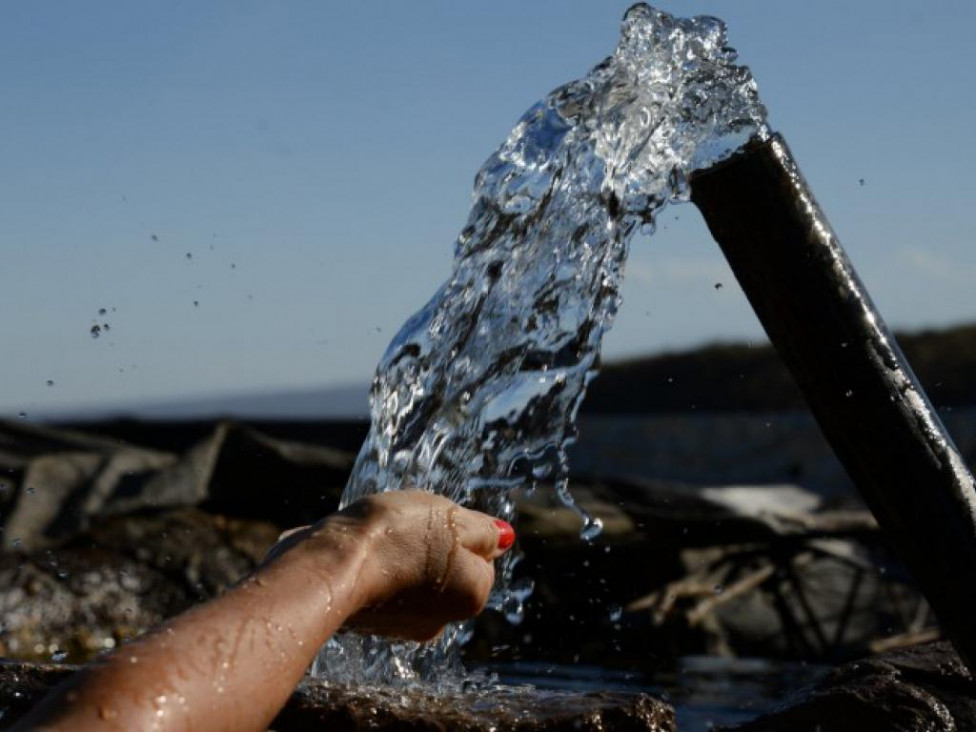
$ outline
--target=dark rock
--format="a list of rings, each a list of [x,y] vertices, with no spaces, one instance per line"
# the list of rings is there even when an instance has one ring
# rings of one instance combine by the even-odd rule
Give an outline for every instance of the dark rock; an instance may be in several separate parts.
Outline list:
[[[188,508],[106,519],[91,531],[58,548],[29,553],[0,553],[0,655],[23,659],[63,658],[81,662],[142,632],[198,602],[214,596],[254,569],[278,536],[278,528],[268,523],[210,515],[195,509]]]
[[[0,661],[0,729],[8,729],[44,697],[49,690],[70,676],[77,667],[48,664],[37,664]]]
[[[831,672],[794,702],[781,710],[733,728],[737,732],[755,732],[823,730],[834,732],[864,732],[868,730],[884,730],[892,732],[927,730],[950,732],[976,729],[976,681],[947,642],[938,642],[916,646],[841,666]]]
[[[60,546],[108,517],[170,508],[198,506],[213,513],[270,521],[283,528],[309,523],[335,510],[354,456],[344,451],[272,438],[252,429],[228,423],[216,424],[211,433],[180,455],[134,446],[121,440],[83,434],[55,428],[0,422],[0,542],[5,548],[35,550]]]
[[[275,730],[408,730],[416,732],[529,732],[537,730],[556,732],[579,732],[613,730],[617,732],[664,732],[675,729],[674,713],[670,706],[646,694],[557,692],[537,690],[530,687],[509,687],[437,696],[414,690],[378,689],[363,690],[317,685],[306,685],[294,696],[272,725]]]
[[[107,551],[134,559],[144,565],[163,573],[172,581],[184,588],[195,601],[209,599],[235,583],[255,568],[280,535],[279,527],[267,521],[233,518],[192,508],[183,508],[162,512],[114,517],[98,524],[83,537],[64,547],[65,553],[72,553],[78,547],[91,543]]]
[[[458,695],[437,696],[414,690],[378,689],[352,689],[308,683],[295,692],[270,727],[278,732],[298,732],[327,729],[341,732],[357,730],[409,730],[417,732],[532,732],[539,730],[550,732],[604,732],[668,732],[675,729],[673,708],[646,694],[557,692],[536,690],[528,687],[505,687],[483,691],[471,691]],[[0,662],[0,730],[11,725],[42,699],[49,689],[62,681],[78,668],[54,665]]]

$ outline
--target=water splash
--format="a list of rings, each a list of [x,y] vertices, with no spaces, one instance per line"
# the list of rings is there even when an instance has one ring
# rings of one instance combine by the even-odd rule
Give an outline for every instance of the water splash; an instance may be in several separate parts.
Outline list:
[[[403,326],[381,360],[371,390],[372,426],[342,499],[347,504],[364,495],[411,486],[447,496],[459,503],[512,520],[515,492],[545,485],[582,516],[582,538],[590,540],[600,532],[599,522],[577,507],[569,493],[567,447],[575,437],[575,418],[588,382],[595,376],[601,340],[620,304],[619,290],[630,237],[639,226],[650,227],[667,202],[688,200],[687,174],[729,156],[751,138],[768,136],[764,111],[748,68],[735,64],[736,52],[727,45],[725,24],[709,16],[683,20],[638,3],[626,13],[617,50],[582,79],[562,86],[527,111],[506,140],[476,175],[472,212],[456,243],[454,273],[426,305]],[[376,638],[345,636],[330,642],[317,659],[313,674],[348,683],[437,680],[441,687],[460,684],[452,648],[465,640],[466,626],[456,626],[433,645],[391,644]],[[511,587],[513,555],[501,559],[493,605],[517,621],[530,586]]]

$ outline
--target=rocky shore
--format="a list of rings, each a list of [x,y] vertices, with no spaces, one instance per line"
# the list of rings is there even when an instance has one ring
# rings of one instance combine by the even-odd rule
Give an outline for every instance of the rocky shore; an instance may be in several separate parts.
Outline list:
[[[604,521],[605,533],[592,543],[579,540],[579,519],[542,488],[518,501],[519,579],[536,584],[522,624],[513,625],[494,612],[483,613],[464,655],[470,665],[523,663],[581,664],[652,676],[691,654],[776,658],[833,665],[938,636],[938,627],[910,579],[888,552],[872,518],[849,492],[812,490],[786,478],[829,474],[830,454],[796,415],[756,415],[711,419],[668,418],[613,421],[605,417],[584,422],[577,462],[594,472],[578,474],[571,488],[581,504]],[[12,422],[0,425],[0,618],[0,655],[13,662],[43,665],[7,667],[4,723],[9,723],[30,695],[17,684],[51,664],[82,663],[195,603],[218,594],[252,569],[284,529],[308,522],[336,508],[362,426],[201,424],[188,429],[171,425],[128,425],[131,441],[121,435],[124,424],[83,431]],[[659,729],[669,729],[663,704],[626,695],[614,698],[615,709],[630,709],[635,720],[649,708]],[[695,465],[721,466],[723,459],[738,466],[741,482],[708,482]],[[303,720],[330,708],[321,692],[305,690],[295,708]],[[685,481],[666,476],[685,455],[702,454],[701,462],[686,465]],[[806,703],[838,697],[821,688]],[[735,434],[737,439],[715,440],[721,433]]]

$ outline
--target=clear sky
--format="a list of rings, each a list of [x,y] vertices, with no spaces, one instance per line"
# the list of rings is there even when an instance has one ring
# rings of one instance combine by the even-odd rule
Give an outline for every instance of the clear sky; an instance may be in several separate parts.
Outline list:
[[[166,398],[367,382],[389,338],[449,273],[453,239],[466,218],[473,174],[529,105],[563,82],[579,77],[614,48],[626,2],[553,0],[381,2],[113,1],[0,4],[0,344],[0,415],[85,405],[156,402]],[[976,123],[976,2],[720,0],[658,3],[671,13],[717,15],[729,22],[731,40],[757,77],[773,128],[783,133],[876,302],[893,328],[916,328],[976,320],[976,248],[972,246]],[[654,239],[635,238],[620,317],[605,346],[608,359],[720,340],[761,337],[760,329],[693,207],[680,205],[664,216]],[[91,327],[107,323],[111,329],[92,339]]]

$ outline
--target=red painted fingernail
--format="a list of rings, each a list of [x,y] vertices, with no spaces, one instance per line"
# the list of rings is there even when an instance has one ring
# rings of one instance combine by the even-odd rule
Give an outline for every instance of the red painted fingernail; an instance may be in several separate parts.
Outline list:
[[[512,546],[515,540],[515,532],[512,526],[507,522],[501,519],[495,519],[494,522],[499,531],[498,544],[498,548],[502,550],[506,550]]]

